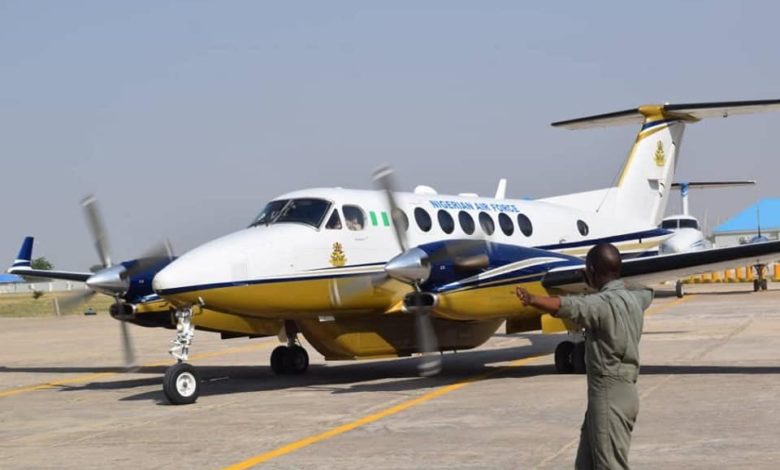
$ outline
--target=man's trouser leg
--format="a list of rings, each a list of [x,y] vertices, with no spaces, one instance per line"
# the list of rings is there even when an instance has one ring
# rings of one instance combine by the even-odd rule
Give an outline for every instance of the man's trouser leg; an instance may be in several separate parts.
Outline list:
[[[588,409],[581,433],[581,439],[575,466],[578,470],[583,469],[628,469],[628,456],[630,447],[631,435],[638,412],[638,395],[634,384],[622,381],[616,381],[594,393],[589,393],[589,400]]]

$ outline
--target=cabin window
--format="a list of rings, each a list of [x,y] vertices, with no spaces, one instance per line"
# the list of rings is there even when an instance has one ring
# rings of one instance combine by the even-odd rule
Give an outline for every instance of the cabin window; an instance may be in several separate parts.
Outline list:
[[[492,235],[495,230],[495,223],[490,215],[485,212],[480,212],[479,217],[479,222],[482,229],[487,235]]]
[[[352,205],[344,205],[342,208],[344,214],[345,224],[348,229],[352,231],[359,231],[365,229],[365,215],[362,209],[356,206]]]
[[[334,209],[325,227],[326,229],[337,230],[342,229],[342,225],[338,210]]]
[[[300,223],[319,228],[324,218],[331,206],[331,203],[322,199],[308,198],[301,198],[297,199],[272,201],[268,204],[252,224],[251,227],[281,223]]]
[[[578,220],[577,222],[577,226],[579,233],[583,236],[587,236],[589,233],[589,228],[587,224],[587,223],[582,220]]]
[[[439,224],[442,230],[447,234],[451,234],[454,230],[455,225],[452,217],[447,211],[442,209],[438,211],[437,216]]]
[[[424,209],[417,207],[414,212],[415,219],[418,226],[423,232],[429,232],[432,227],[432,220],[429,214]]]
[[[398,225],[402,231],[408,231],[409,225],[409,221],[408,217],[404,211],[400,209],[396,209],[393,215],[393,223]]]
[[[522,214],[518,214],[517,219],[518,227],[523,234],[527,237],[531,236],[533,232],[533,226],[530,220],[526,215]]]
[[[499,213],[498,218],[499,226],[505,235],[510,236],[514,233],[514,225],[512,219],[508,215],[504,213]]]
[[[475,223],[471,215],[464,211],[460,211],[458,215],[459,224],[461,228],[465,234],[470,235],[474,233],[475,229]]]

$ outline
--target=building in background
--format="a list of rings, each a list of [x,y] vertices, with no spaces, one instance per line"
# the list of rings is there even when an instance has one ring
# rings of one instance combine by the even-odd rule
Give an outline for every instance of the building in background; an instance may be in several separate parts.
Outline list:
[[[713,231],[713,240],[716,247],[727,247],[747,243],[754,237],[760,234],[770,240],[780,240],[780,198],[768,198],[759,201],[740,212],[718,226]]]

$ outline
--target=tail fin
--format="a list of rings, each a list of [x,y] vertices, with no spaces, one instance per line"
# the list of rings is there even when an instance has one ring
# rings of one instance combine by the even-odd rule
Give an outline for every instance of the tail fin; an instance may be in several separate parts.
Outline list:
[[[622,218],[638,220],[651,225],[659,225],[665,211],[677,164],[677,158],[686,123],[694,123],[704,118],[717,117],[727,117],[731,115],[780,110],[780,100],[680,104],[646,105],[638,108],[554,123],[551,125],[570,129],[579,129],[641,123],[641,127],[615,187],[604,190],[552,198],[547,201],[584,209],[588,209]]]
[[[34,238],[27,236],[24,240],[17,256],[12,265],[12,268],[29,267],[31,266],[32,254],[33,246],[34,242]]]

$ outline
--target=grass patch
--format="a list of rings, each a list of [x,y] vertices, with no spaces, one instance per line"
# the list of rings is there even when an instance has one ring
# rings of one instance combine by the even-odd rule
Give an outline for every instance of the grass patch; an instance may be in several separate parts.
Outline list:
[[[71,292],[45,292],[38,298],[33,298],[33,292],[0,294],[0,317],[51,317],[56,316],[54,298],[62,299],[68,297],[77,291]],[[109,306],[114,303],[114,299],[104,295],[98,294],[93,296],[86,302],[68,309],[61,309],[61,315],[67,315],[82,314],[87,308],[92,307],[97,313],[108,313]]]

